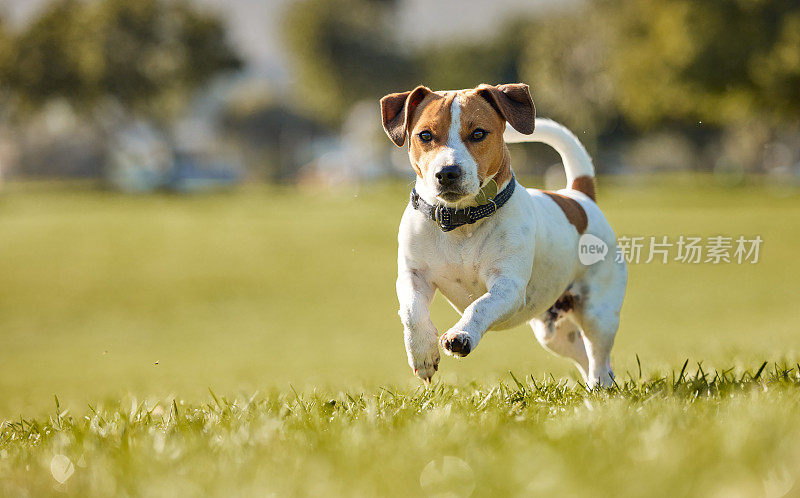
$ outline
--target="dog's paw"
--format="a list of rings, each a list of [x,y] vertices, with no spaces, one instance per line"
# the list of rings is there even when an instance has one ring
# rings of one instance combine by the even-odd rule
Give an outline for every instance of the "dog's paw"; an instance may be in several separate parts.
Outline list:
[[[472,351],[473,345],[468,333],[461,331],[455,331],[451,330],[441,336],[440,343],[445,353],[452,356],[463,357],[468,355]]]
[[[606,368],[594,373],[590,373],[586,381],[588,389],[610,388],[614,386],[615,375],[609,364]]]
[[[426,351],[409,354],[409,362],[414,374],[426,383],[430,383],[435,372],[438,371],[438,367],[440,360],[440,355],[438,345],[434,342]]]

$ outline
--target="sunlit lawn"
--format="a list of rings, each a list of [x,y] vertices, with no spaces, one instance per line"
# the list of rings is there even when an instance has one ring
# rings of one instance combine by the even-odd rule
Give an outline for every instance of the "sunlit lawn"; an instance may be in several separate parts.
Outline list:
[[[555,397],[517,396],[500,388],[501,381],[519,391],[508,372],[538,382],[577,378],[569,363],[545,354],[526,327],[490,334],[466,360],[443,359],[436,392],[428,406],[407,366],[394,296],[396,226],[407,199],[407,183],[325,190],[247,185],[234,192],[186,197],[171,195],[128,196],[58,184],[7,184],[0,195],[0,420],[6,419],[0,449],[0,493],[15,495],[16,491],[151,495],[243,494],[421,494],[419,475],[430,461],[450,454],[469,467],[476,493],[572,495],[635,495],[678,496],[762,496],[800,482],[800,430],[797,381],[781,381],[766,390],[764,380],[708,398],[660,392],[656,397],[600,396],[585,404],[576,384]],[[800,274],[800,192],[750,181],[748,187],[723,188],[706,176],[659,177],[630,181],[601,179],[599,201],[619,235],[761,236],[764,241],[758,264],[634,264],[613,359],[619,379],[638,379],[637,353],[646,378],[677,374],[688,357],[690,374],[733,368],[732,374],[754,373],[765,360],[795,369],[787,377],[795,380],[800,349],[798,286]],[[9,439],[37,432],[10,424],[21,417],[42,427],[55,412],[54,394],[74,421],[39,441]],[[90,405],[125,419],[155,408],[159,419],[119,421],[106,438]],[[61,451],[76,464],[74,477],[55,489],[49,463]],[[438,297],[433,321],[445,330],[458,315]],[[233,414],[214,401],[208,389],[230,401],[240,399]],[[614,462],[646,470],[624,484],[629,469],[614,467]],[[169,420],[174,398],[189,419]],[[369,400],[346,412],[347,396]],[[592,472],[606,474],[592,489]],[[332,399],[331,414],[319,412]],[[132,423],[125,435],[114,431]]]

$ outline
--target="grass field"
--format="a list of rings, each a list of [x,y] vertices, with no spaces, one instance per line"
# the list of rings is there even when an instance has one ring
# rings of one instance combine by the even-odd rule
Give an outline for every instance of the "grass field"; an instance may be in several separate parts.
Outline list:
[[[599,201],[619,235],[760,235],[764,241],[758,264],[633,264],[621,327],[612,358],[621,385],[610,393],[584,393],[570,364],[543,351],[526,328],[490,334],[466,360],[443,359],[434,387],[421,389],[407,367],[394,294],[396,224],[407,200],[407,185],[391,184],[327,192],[286,187],[246,186],[234,192],[201,196],[126,196],[61,184],[7,184],[0,199],[0,495],[262,496],[311,495],[397,496],[435,494],[586,496],[800,496],[800,341],[797,279],[800,275],[800,192],[750,181],[746,187],[723,188],[704,176],[664,176],[633,181],[601,180]],[[445,330],[458,315],[437,297],[433,322]]]

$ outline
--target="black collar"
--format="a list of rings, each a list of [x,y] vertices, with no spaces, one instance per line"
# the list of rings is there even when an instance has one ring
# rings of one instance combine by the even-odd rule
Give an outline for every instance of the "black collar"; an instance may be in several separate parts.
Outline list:
[[[493,198],[489,198],[489,203],[459,209],[451,208],[440,205],[432,206],[422,199],[416,191],[412,188],[410,199],[411,205],[430,219],[437,223],[443,232],[447,232],[466,224],[472,224],[481,219],[491,216],[508,201],[513,193],[516,181],[513,175],[507,186]]]

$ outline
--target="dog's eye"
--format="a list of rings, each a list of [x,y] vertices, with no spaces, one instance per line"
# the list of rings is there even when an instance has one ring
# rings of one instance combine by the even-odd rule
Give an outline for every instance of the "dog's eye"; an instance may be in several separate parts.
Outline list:
[[[471,134],[470,135],[470,139],[475,142],[482,141],[488,133],[487,131],[479,128],[474,130],[473,130]]]
[[[422,142],[429,142],[433,139],[431,132],[426,130],[419,133],[418,136]]]

